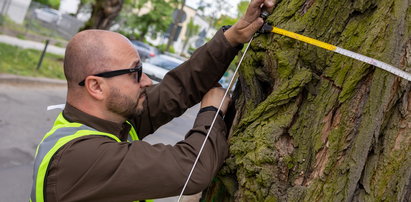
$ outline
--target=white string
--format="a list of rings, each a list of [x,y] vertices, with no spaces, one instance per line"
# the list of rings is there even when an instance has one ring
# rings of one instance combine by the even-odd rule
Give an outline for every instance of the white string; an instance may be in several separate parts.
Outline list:
[[[250,45],[254,37],[252,37],[248,43],[244,52],[235,70],[228,86],[230,87],[228,88],[227,88],[223,97],[221,101],[217,111],[214,117],[210,127],[204,140],[201,147],[199,152],[193,165],[187,179],[181,192],[179,196],[177,201],[180,202],[182,196],[187,186],[190,179],[201,154],[212,129],[219,113],[226,97],[229,91],[236,76],[238,70],[242,62],[244,57],[247,52]]]
[[[56,105],[53,105],[47,106],[47,111],[54,110],[55,109],[59,109],[64,110],[65,106],[65,104],[60,104]]]

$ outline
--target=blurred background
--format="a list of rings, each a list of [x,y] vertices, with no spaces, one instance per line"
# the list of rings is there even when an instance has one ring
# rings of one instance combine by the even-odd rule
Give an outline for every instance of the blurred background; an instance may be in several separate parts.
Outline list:
[[[62,68],[64,49],[68,41],[76,33],[85,29],[104,29],[121,33],[130,39],[144,61],[151,64],[147,69],[147,73],[154,81],[160,81],[166,72],[185,60],[192,54],[194,50],[203,45],[212,37],[221,26],[234,24],[238,18],[242,16],[245,11],[249,1],[245,0],[194,0],[190,1],[180,0],[0,0],[0,73],[8,73],[26,76],[45,77],[63,79]],[[225,86],[233,71],[228,71],[220,82]],[[163,56],[154,60],[150,60],[158,56]],[[233,64],[230,69],[234,69]]]

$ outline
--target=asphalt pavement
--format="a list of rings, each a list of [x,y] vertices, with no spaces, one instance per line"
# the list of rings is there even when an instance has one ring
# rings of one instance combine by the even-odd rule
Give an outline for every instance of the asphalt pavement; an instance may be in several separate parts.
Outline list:
[[[30,191],[32,183],[32,172],[33,160],[36,147],[45,133],[49,130],[60,110],[56,110],[46,111],[47,106],[52,105],[65,103],[66,91],[66,86],[64,81],[51,79],[24,77],[4,74],[0,74],[0,178],[0,202],[15,202],[28,201]],[[143,140],[152,144],[161,143],[172,145],[183,139],[186,133],[192,127],[199,106],[197,105],[187,110],[186,113],[160,128],[153,134]],[[176,197],[156,200],[156,202],[165,202],[176,201]]]

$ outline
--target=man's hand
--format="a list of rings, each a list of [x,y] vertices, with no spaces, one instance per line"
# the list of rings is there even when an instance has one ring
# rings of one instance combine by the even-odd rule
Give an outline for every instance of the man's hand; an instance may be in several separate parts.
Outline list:
[[[248,42],[251,38],[255,32],[256,32],[260,29],[264,22],[260,16],[262,6],[267,11],[271,13],[273,9],[275,0],[252,0],[248,7],[245,15],[236,23],[229,29],[224,33],[225,36],[232,46],[236,46],[240,44]]]
[[[217,108],[218,108],[225,93],[225,89],[220,87],[214,87],[207,92],[202,99],[201,104],[201,108],[207,107],[209,106],[213,106]],[[224,100],[223,104],[221,108],[221,112],[222,111],[224,115],[227,111],[228,105],[231,100],[230,96],[227,95],[227,96]]]

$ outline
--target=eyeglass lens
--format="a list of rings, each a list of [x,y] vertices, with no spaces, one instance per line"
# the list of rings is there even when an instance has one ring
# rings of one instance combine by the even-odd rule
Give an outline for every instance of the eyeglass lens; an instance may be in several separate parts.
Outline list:
[[[136,80],[139,82],[137,83],[140,83],[142,75],[142,67],[138,68],[137,71],[136,78],[137,76]]]

